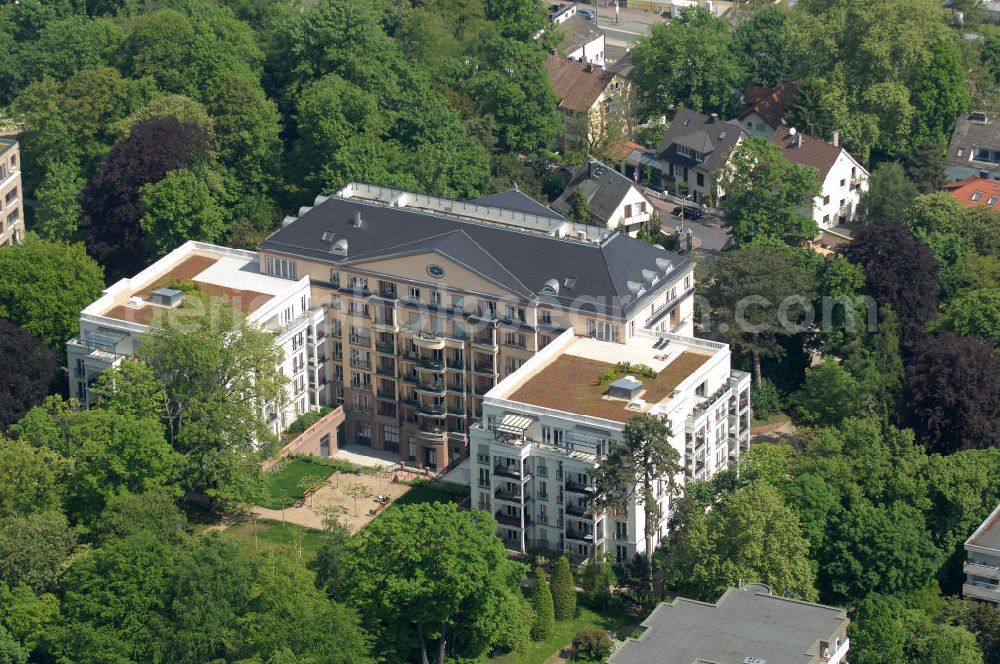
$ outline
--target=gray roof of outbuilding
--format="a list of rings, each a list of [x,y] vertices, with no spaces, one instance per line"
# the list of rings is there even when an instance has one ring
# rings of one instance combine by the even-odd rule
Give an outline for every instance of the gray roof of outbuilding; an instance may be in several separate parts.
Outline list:
[[[660,144],[658,152],[661,159],[690,168],[699,168],[709,173],[721,168],[726,164],[733,148],[745,132],[739,124],[731,121],[722,121],[683,107],[678,109]],[[705,160],[701,162],[677,153],[677,144],[705,153]]]
[[[549,218],[561,221],[567,221],[562,215],[525,194],[515,187],[508,190],[474,199],[468,202],[486,206],[495,207]]]
[[[613,233],[600,244],[553,237],[544,234],[438,215],[407,208],[395,208],[353,199],[331,197],[288,226],[277,231],[261,243],[260,250],[308,259],[345,267],[373,260],[419,253],[436,252],[453,260],[496,284],[525,298],[621,317],[648,303],[653,293],[668,287],[683,275],[691,264],[689,259],[657,248],[620,233]],[[656,258],[665,258],[673,262],[673,270],[654,288],[636,300],[627,286],[629,281],[643,282],[642,269],[657,270]],[[540,295],[539,291],[548,279],[556,279],[563,285],[558,295]],[[349,253],[344,257],[330,253],[330,243],[347,239]],[[361,211],[361,228],[351,224],[355,211]],[[325,232],[333,232],[332,241],[324,243],[321,238]],[[574,288],[564,287],[568,278],[576,279]]]
[[[572,196],[578,191],[585,197],[590,213],[606,222],[611,216],[634,185],[633,181],[592,157],[588,157],[586,162],[574,172],[573,176],[563,192],[553,204],[553,208],[565,214],[572,208]]]
[[[710,662],[718,664],[742,664],[747,657],[753,657],[771,664],[803,664],[811,661],[818,654],[818,642],[842,634],[848,621],[845,609],[774,596],[764,584],[752,584],[739,589],[730,587],[714,605],[678,597],[671,603],[661,603],[642,624],[647,629],[639,639],[629,641],[608,659],[609,664],[691,664],[695,662]]]

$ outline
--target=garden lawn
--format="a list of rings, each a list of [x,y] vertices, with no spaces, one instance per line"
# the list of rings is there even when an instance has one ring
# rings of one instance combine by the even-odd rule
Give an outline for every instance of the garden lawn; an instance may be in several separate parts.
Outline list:
[[[458,485],[422,480],[415,480],[409,483],[411,487],[408,491],[393,502],[386,510],[391,510],[399,506],[435,502],[458,503],[469,496],[469,489]]]
[[[259,519],[254,523],[251,519],[223,530],[223,536],[236,540],[244,551],[249,553],[271,551],[284,555],[297,558],[300,553],[303,560],[307,561],[315,557],[326,536],[325,532],[278,521]],[[254,533],[256,529],[257,538],[255,543]]]
[[[312,462],[304,458],[294,458],[289,461],[281,463],[278,469],[264,475],[266,496],[260,505],[271,509],[279,509],[290,506],[297,500],[303,497],[304,490],[300,484],[305,477],[321,477],[325,480],[337,469],[333,466]]]
[[[489,664],[542,664],[549,658],[557,654],[564,648],[570,645],[575,634],[582,629],[591,627],[614,632],[629,620],[622,609],[613,609],[602,615],[581,605],[582,598],[578,592],[578,608],[576,617],[571,620],[557,620],[552,634],[547,640],[530,642],[524,653],[510,653],[489,659]]]

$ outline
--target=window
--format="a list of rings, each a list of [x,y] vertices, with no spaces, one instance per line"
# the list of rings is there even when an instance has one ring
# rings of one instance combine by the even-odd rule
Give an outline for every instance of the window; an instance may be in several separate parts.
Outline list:
[[[842,209],[846,207],[846,199],[841,199],[839,202],[839,207]]]
[[[830,220],[830,215],[826,214],[828,215],[824,215],[823,219],[823,223],[826,224],[828,224]]]
[[[281,259],[271,256],[267,256],[265,261],[266,265],[266,273],[271,276],[289,279],[296,279],[296,264],[293,260]]]
[[[538,314],[539,318],[539,324],[547,325],[551,325],[551,311],[547,310],[539,310]]]
[[[451,295],[451,305],[453,309],[461,311],[464,310],[464,296],[460,295]]]
[[[370,397],[367,395],[358,393],[354,393],[352,397],[352,406],[353,410],[364,413],[371,413],[371,406]]]
[[[524,333],[518,332],[507,332],[505,335],[505,341],[506,345],[519,348],[526,348],[526,337]]]
[[[620,564],[626,561],[628,557],[628,550],[626,546],[616,545],[616,562]]]
[[[639,204],[640,213],[646,213],[647,209],[647,205],[644,201]]]
[[[480,487],[486,488],[490,488],[490,472],[489,468],[480,468],[478,476],[478,483]]]
[[[696,178],[697,186],[700,187],[704,187],[704,174],[702,173],[698,173],[696,174]]]
[[[385,449],[398,452],[400,443],[400,430],[398,426],[383,426],[383,440]]]
[[[420,288],[410,287],[409,290],[409,299],[419,301],[421,297]]]
[[[632,215],[632,206],[633,205],[629,204],[624,206],[624,217],[629,219]]]
[[[998,196],[994,195],[991,195],[987,202],[987,205],[992,206],[996,204],[998,200]]]
[[[972,202],[977,202],[981,199],[983,195],[982,192],[974,192],[971,198]]]
[[[618,342],[620,337],[620,332],[619,325],[602,321],[588,320],[588,336],[602,340]]]
[[[844,187],[846,183],[846,181],[845,179],[841,179],[840,182],[840,187]]]
[[[516,358],[506,358],[506,372],[508,375],[513,373],[523,364],[523,360]]]
[[[823,198],[823,205],[828,205],[830,201],[830,197],[829,195],[825,195]]]
[[[526,321],[525,315],[525,309],[520,307],[516,307],[508,305],[506,309],[506,319],[522,323]]]
[[[411,440],[408,443],[408,460],[412,462],[416,462],[416,457],[417,447],[415,441]]]
[[[441,293],[438,291],[431,291],[431,305],[441,305]]]
[[[452,324],[451,337],[455,339],[465,339],[466,336],[464,324],[456,320],[452,320]],[[462,366],[460,361],[456,363],[458,366]]]
[[[340,288],[340,278],[339,271],[332,269],[330,271],[330,283],[335,287]]]
[[[368,291],[368,285],[367,278],[352,275],[348,277],[348,288],[366,292]]]
[[[615,539],[620,540],[628,540],[628,533],[627,522],[615,522]]]
[[[369,446],[371,445],[371,423],[359,422],[356,428],[356,443],[360,445]]]
[[[18,192],[17,186],[15,188],[8,192],[6,196],[5,201],[6,205],[12,205],[16,201]]]
[[[539,343],[539,349],[544,348],[551,343],[552,337],[548,335],[541,335]]]

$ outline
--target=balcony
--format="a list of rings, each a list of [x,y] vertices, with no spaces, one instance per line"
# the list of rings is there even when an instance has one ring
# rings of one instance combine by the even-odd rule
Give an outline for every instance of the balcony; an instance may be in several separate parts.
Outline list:
[[[432,383],[428,382],[418,382],[416,386],[417,391],[426,394],[436,396],[444,396],[446,392],[446,385],[442,382],[436,382]]]
[[[498,352],[498,345],[496,340],[492,335],[484,336],[478,335],[472,338],[471,343],[472,347],[478,350],[493,353]]]
[[[494,498],[500,501],[520,504],[521,503],[530,501],[531,497],[525,494],[521,490],[510,491],[502,489],[497,489],[494,493]]]
[[[439,350],[445,348],[445,337],[439,334],[419,330],[406,326],[401,326],[401,331],[413,340],[418,347],[433,350]]]
[[[575,504],[567,504],[565,507],[565,514],[566,516],[583,520],[592,521],[593,519],[593,514],[590,507],[581,507]]]
[[[962,597],[980,599],[996,603],[1000,603],[1000,586],[978,581],[967,581],[963,584],[962,591]]]
[[[517,465],[506,466],[497,464],[493,469],[493,475],[499,477],[504,477],[522,481],[530,480],[530,474],[526,471],[522,472]]]
[[[396,374],[396,370],[394,365],[379,365],[376,370],[376,373],[381,376],[392,378],[395,378]]]
[[[376,342],[375,347],[376,352],[383,354],[390,355],[396,355],[396,348],[394,343],[390,342]]]
[[[351,344],[367,348],[371,347],[371,336],[365,336],[353,334],[349,336],[349,340]]]
[[[587,495],[592,495],[595,491],[594,487],[588,484],[584,484],[568,480],[565,482],[565,491],[568,493]]]
[[[378,389],[377,394],[378,398],[388,400],[396,400],[396,395],[395,390],[391,389]]]
[[[350,359],[350,367],[368,371],[372,370],[371,369],[371,364],[370,360],[355,357]]]
[[[595,543],[594,534],[572,528],[567,528],[564,537],[565,540],[577,542],[592,545]]]
[[[453,383],[446,386],[447,391],[457,394],[464,394],[465,388],[462,383]]]
[[[397,324],[393,318],[378,316],[373,323],[374,328],[378,331],[383,332],[397,332],[399,328],[398,322]]]
[[[475,363],[473,370],[476,374],[491,376],[496,376],[496,369],[492,363]]]
[[[1000,580],[1000,567],[973,562],[966,562],[963,566],[963,570],[966,575],[969,575]]]
[[[428,417],[439,418],[445,417],[447,413],[446,408],[440,405],[431,405],[420,403],[417,407],[417,411],[419,415]]]
[[[530,516],[526,515],[520,516],[510,516],[498,510],[495,514],[495,518],[499,524],[506,526],[520,529],[522,527],[521,522],[522,517],[525,526],[530,525]]]
[[[439,373],[444,371],[445,367],[443,361],[429,358],[419,357],[416,361],[417,367],[419,370]]]

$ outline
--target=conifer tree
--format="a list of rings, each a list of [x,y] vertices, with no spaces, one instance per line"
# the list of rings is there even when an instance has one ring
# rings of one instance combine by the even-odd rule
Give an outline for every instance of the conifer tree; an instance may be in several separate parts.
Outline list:
[[[534,612],[534,617],[531,630],[532,639],[538,641],[548,638],[554,629],[555,617],[553,597],[543,569],[536,568],[534,586],[532,597],[532,605]]]
[[[552,577],[552,593],[556,620],[563,620],[573,618],[576,612],[576,600],[575,585],[572,571],[567,557],[563,555],[557,559]]]

